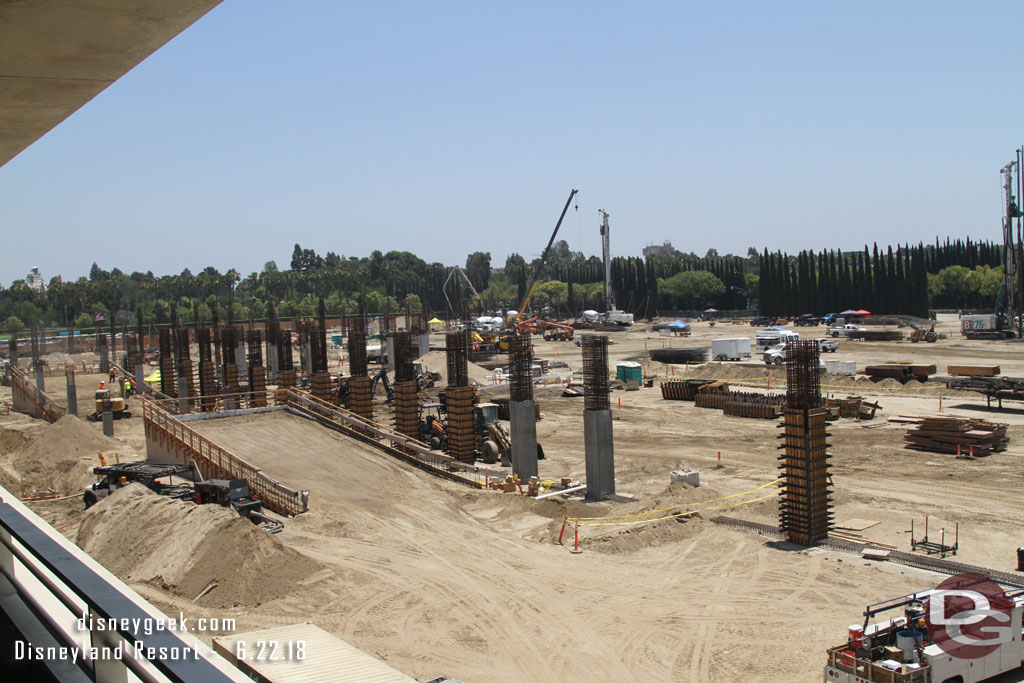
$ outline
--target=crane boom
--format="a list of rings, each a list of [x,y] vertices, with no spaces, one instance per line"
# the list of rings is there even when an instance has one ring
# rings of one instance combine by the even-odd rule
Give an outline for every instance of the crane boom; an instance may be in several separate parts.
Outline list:
[[[574,196],[579,191],[572,189],[564,207],[548,242],[535,269],[524,299],[515,320],[517,324],[522,321],[524,315],[533,293],[537,280],[549,254],[560,227]]]

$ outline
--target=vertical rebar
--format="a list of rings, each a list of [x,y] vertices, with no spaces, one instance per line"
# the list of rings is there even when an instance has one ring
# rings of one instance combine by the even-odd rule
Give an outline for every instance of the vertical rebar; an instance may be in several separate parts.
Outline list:
[[[828,464],[829,459],[826,427],[827,412],[821,406],[819,362],[819,347],[815,340],[791,342],[787,350],[787,405],[783,412],[783,430],[779,437],[783,442],[783,454],[778,458],[785,483],[779,505],[780,527],[786,532],[789,541],[803,545],[811,545],[827,537],[832,524],[831,503],[831,487]]]
[[[463,387],[469,385],[468,369],[469,341],[469,335],[465,332],[448,332],[446,336],[446,349],[447,383],[448,387]]]
[[[510,335],[509,341],[509,359],[508,372],[510,380],[510,401],[516,401],[533,400],[533,385],[532,370],[533,350],[532,339],[529,332]]]
[[[609,409],[609,387],[607,353],[608,337],[601,335],[583,335],[582,340],[585,410],[602,410]]]

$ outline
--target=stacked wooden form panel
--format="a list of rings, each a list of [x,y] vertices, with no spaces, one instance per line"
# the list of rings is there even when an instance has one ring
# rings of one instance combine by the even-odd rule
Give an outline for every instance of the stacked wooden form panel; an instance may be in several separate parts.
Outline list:
[[[826,538],[832,525],[831,488],[829,473],[828,436],[826,429],[828,411],[821,406],[817,341],[794,341],[787,350],[787,406],[783,411],[780,464],[784,487],[780,502],[780,528],[787,533],[788,540],[803,545],[812,545]]]
[[[713,380],[669,380],[661,383],[661,388],[663,399],[670,400],[686,400],[693,401],[700,387],[711,382]]]
[[[900,417],[900,422],[909,422],[915,426],[908,430],[905,436],[905,448],[909,449],[945,453],[957,453],[965,455],[985,456],[991,453],[1005,450],[1008,443],[1007,424],[989,422],[985,420],[953,417],[936,417],[904,418]]]

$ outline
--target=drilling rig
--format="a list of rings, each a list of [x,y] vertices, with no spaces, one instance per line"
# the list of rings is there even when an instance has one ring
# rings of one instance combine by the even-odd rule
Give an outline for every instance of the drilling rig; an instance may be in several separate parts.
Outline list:
[[[609,214],[604,209],[599,209],[602,219],[600,230],[602,242],[602,255],[605,274],[605,293],[608,311],[601,317],[603,322],[621,325],[630,325],[634,322],[633,315],[618,310],[615,305],[613,288],[611,282],[611,264]]]

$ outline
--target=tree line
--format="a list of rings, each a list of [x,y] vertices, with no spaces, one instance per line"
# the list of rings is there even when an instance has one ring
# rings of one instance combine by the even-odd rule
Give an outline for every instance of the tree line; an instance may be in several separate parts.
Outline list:
[[[272,302],[279,317],[312,316],[322,296],[329,316],[357,314],[361,300],[368,314],[401,313],[407,304],[415,311],[443,317],[519,308],[540,261],[510,254],[502,267],[494,269],[490,252],[469,253],[462,268],[468,283],[448,265],[427,262],[407,251],[373,252],[368,256],[321,255],[296,243],[288,268],[281,269],[274,260],[244,277],[235,268],[222,272],[212,267],[170,275],[105,269],[94,262],[87,277],[66,281],[57,275],[42,292],[20,279],[0,291],[0,329],[6,333],[37,324],[78,328],[107,327],[111,315],[127,321],[140,305],[147,321],[169,324],[173,306],[184,324],[211,322],[216,311],[220,321],[266,319]],[[611,280],[615,306],[645,318],[666,310],[739,309],[758,307],[765,314],[790,315],[864,308],[879,313],[926,314],[929,307],[992,307],[1001,285],[1002,245],[969,239],[843,252],[839,250],[803,251],[796,255],[748,249],[747,256],[661,252],[646,258],[623,256],[611,260]],[[586,309],[606,310],[602,259],[572,251],[564,240],[555,243],[532,296],[531,310],[571,317]]]
[[[850,309],[866,309],[875,314],[903,314],[926,317],[931,308],[976,308],[996,306],[1003,279],[1003,246],[990,242],[973,242],[968,238],[944,243],[888,246],[881,251],[877,244],[857,251],[825,250],[818,252],[802,251],[795,255],[764,250],[758,261],[760,291],[759,310],[768,315],[822,314]]]

